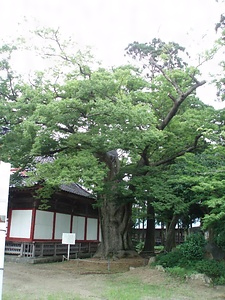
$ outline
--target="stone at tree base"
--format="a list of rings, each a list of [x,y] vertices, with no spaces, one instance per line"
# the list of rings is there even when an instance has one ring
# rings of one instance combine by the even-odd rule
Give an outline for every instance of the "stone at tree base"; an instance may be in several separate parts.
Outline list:
[[[155,269],[162,272],[165,272],[165,268],[164,270],[163,266],[159,265],[157,265],[156,264]]]
[[[156,259],[156,257],[154,256],[150,257],[149,260],[148,265],[152,265],[150,264],[155,263]]]
[[[210,284],[212,283],[212,279],[206,275],[204,274],[198,273],[196,274],[191,274],[189,278],[192,280],[198,280],[206,284]]]

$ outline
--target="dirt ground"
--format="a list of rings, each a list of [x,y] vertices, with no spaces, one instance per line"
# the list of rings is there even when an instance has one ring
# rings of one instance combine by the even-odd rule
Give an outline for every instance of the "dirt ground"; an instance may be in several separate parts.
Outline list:
[[[111,299],[103,295],[106,288],[111,285],[115,286],[123,281],[139,279],[138,280],[144,283],[158,286],[167,289],[172,287],[175,292],[174,296],[165,299],[181,300],[196,299],[213,300],[211,299],[220,300],[225,299],[225,286],[214,287],[208,286],[200,281],[194,281],[190,280],[186,282],[179,279],[174,279],[162,271],[151,268],[146,265],[147,261],[143,259],[123,259],[115,261],[106,261],[93,259],[72,260],[64,262],[39,264],[30,264],[10,262],[5,263],[3,290],[3,300],[20,299],[38,299],[94,299]],[[146,297],[138,299],[149,300],[154,300],[157,298]],[[79,295],[76,297],[69,297],[70,293],[72,295]],[[56,297],[48,295],[62,295]]]

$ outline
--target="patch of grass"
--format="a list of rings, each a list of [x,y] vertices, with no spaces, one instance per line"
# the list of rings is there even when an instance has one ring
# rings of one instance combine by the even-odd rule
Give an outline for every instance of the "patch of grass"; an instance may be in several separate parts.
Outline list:
[[[166,272],[173,276],[177,277],[181,279],[185,279],[189,276],[194,273],[196,273],[196,271],[191,269],[184,268],[182,267],[177,266],[170,268],[166,268]]]
[[[66,300],[64,299],[69,300],[83,300],[85,299],[80,296],[76,295],[75,295],[64,293],[58,293],[56,294],[48,295],[47,298],[47,300]]]
[[[151,297],[154,299],[171,299],[174,293],[174,289],[173,288],[169,288],[165,289],[165,287],[159,285],[143,283],[137,279],[134,279],[130,280],[125,280],[118,282],[117,280],[116,284],[111,282],[110,286],[107,291],[103,296],[107,298],[109,300],[139,300],[144,298],[145,297]]]

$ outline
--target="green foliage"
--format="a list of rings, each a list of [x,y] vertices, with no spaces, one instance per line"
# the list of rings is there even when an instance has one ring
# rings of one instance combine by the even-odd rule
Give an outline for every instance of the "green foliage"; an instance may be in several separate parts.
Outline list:
[[[201,233],[197,233],[199,234],[191,234],[184,243],[180,246],[179,250],[183,258],[183,262],[186,264],[187,264],[192,261],[198,260],[202,260],[204,257],[205,252],[204,249],[206,243],[204,237]]]
[[[206,259],[204,260],[199,261],[195,264],[195,268],[199,273],[203,273],[212,278],[213,282],[216,283],[225,284],[225,264],[223,261],[207,260]]]
[[[157,252],[162,252],[164,250],[164,246],[162,245],[156,245],[154,248],[157,254]]]
[[[213,141],[212,145],[207,146],[207,148],[197,153],[187,153],[186,155],[176,159],[176,163],[171,166],[171,171],[178,176],[171,177],[172,184],[175,188],[176,192],[182,195],[183,199],[187,199],[190,205],[187,217],[181,219],[187,219],[192,220],[197,217],[202,219],[203,229],[214,229],[216,243],[220,248],[224,247],[224,233],[225,211],[225,203],[224,199],[225,189],[225,175],[224,145],[224,139],[220,132],[218,137],[212,136],[210,132],[207,132],[206,137]],[[218,114],[221,118],[221,113]],[[223,124],[222,119],[220,124]]]
[[[214,284],[225,284],[225,263],[221,261],[209,260],[204,258],[205,250],[204,251],[205,242],[204,237],[200,234],[194,234],[189,236],[187,240],[179,247],[172,251],[173,252],[160,254],[156,257],[155,265],[159,264],[163,266],[170,274],[183,278],[193,273],[197,272],[202,273],[212,278]]]
[[[225,223],[224,225],[225,222],[220,222],[220,224],[215,229],[214,241],[218,247],[222,249],[224,252],[225,250],[225,231],[224,227]]]
[[[171,268],[177,266],[179,266],[180,262],[182,258],[181,251],[178,250],[180,249],[177,249],[173,251],[172,252],[159,254],[156,258],[156,260],[155,264],[157,264],[161,265],[165,268]]]
[[[207,208],[207,213],[203,218],[203,228],[206,229],[210,228],[214,230],[216,235],[221,239],[224,231],[225,209],[224,195],[225,191],[225,179],[224,146],[219,144],[222,143],[223,145],[223,139],[221,136],[220,142],[216,141],[217,145],[211,147],[206,151],[197,157],[195,157],[195,161],[197,158],[200,162],[198,163],[200,172],[197,174],[195,183],[191,188],[194,193],[195,197],[199,202],[204,209]]]
[[[200,72],[195,68],[187,65],[183,58],[186,50],[175,42],[166,43],[158,39],[153,39],[151,43],[140,44],[136,42],[127,47],[128,54],[141,60],[144,71],[130,65],[106,70],[95,64],[89,51],[80,52],[71,40],[63,41],[58,30],[40,29],[35,32],[42,41],[43,48],[39,51],[42,57],[47,57],[49,69],[44,72],[35,72],[29,82],[16,76],[10,64],[10,57],[15,48],[3,46],[0,50],[0,125],[3,129],[0,139],[1,159],[10,162],[15,167],[30,170],[29,177],[34,182],[45,182],[49,187],[57,186],[63,182],[77,182],[90,189],[100,200],[107,199],[116,203],[118,208],[129,202],[135,202],[143,211],[142,216],[146,217],[145,202],[150,200],[160,220],[169,222],[174,214],[183,217],[189,215],[190,208],[196,203],[200,205],[202,200],[218,217],[218,209],[224,212],[221,196],[223,189],[217,177],[213,182],[212,177],[197,176],[196,170],[208,169],[204,166],[198,169],[201,165],[199,156],[207,147],[224,141],[224,134],[222,129],[224,117],[222,113],[218,114],[211,108],[203,104],[196,96],[196,88],[204,84],[195,77]],[[51,163],[38,163],[36,157],[51,157]],[[175,159],[184,155],[187,160],[182,162]],[[215,183],[213,193],[209,182]],[[188,157],[189,152],[193,153],[195,159]],[[114,156],[107,155],[112,151],[116,152]],[[196,196],[198,190],[202,197]],[[215,194],[218,187],[220,194]]]
[[[204,236],[201,234],[191,234],[187,239],[187,240],[173,251],[168,253],[165,253],[158,255],[156,259],[156,263],[161,265],[166,268],[170,268],[178,266],[179,267],[186,267],[190,266],[196,261],[202,260],[204,257],[205,252],[204,248],[205,244]]]
[[[140,242],[138,242],[135,247],[136,250],[139,254],[141,252],[144,247],[144,242],[142,241]]]
[[[157,71],[153,63],[156,62],[164,69],[181,69],[188,65],[181,57],[180,53],[185,52],[185,48],[174,42],[165,43],[160,39],[154,38],[151,42],[147,43],[142,43],[134,42],[128,45],[126,49],[128,55],[135,59],[140,60],[144,63],[142,68],[146,68],[150,65],[152,67],[151,74],[148,74],[152,79]],[[188,55],[187,53],[184,54]]]
[[[193,271],[186,268],[181,267],[177,266],[175,266],[171,268],[168,267],[166,270],[166,272],[175,277],[179,277],[181,279],[186,279],[187,277],[188,276],[192,274],[193,272]]]

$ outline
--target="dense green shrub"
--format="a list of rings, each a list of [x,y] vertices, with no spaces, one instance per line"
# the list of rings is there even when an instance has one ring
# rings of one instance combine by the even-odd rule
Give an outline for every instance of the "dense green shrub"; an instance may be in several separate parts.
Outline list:
[[[205,251],[205,242],[204,237],[200,234],[194,234],[189,237],[185,242],[185,243],[178,247],[173,251],[169,253],[160,254],[156,258],[155,264],[161,265],[168,270],[170,274],[182,277],[186,275],[190,275],[190,272],[197,272],[202,273],[212,278],[214,284],[225,284],[225,262],[204,259]]]
[[[170,268],[176,266],[185,267],[193,265],[194,260],[195,261],[201,260],[204,258],[205,250],[204,251],[205,242],[204,237],[200,234],[194,234],[189,236],[187,240],[179,247],[175,250],[169,253],[159,255],[156,259],[156,262],[166,268]]]
[[[177,250],[167,253],[163,253],[156,256],[156,264],[160,264],[161,265],[165,268],[171,268],[175,266],[178,266],[181,258],[181,254],[178,248]]]
[[[222,280],[223,277],[225,279],[225,263],[221,261],[209,260],[206,259],[196,262],[195,267],[196,271],[206,274],[208,276],[214,280],[212,281]],[[225,283],[225,280],[224,281],[223,283]]]
[[[196,233],[198,234],[191,234],[187,239],[180,247],[181,254],[183,257],[184,261],[186,261],[186,263],[190,263],[188,262],[193,261],[201,260],[204,258],[205,254],[205,248],[204,248],[206,243],[204,237],[201,233]]]

